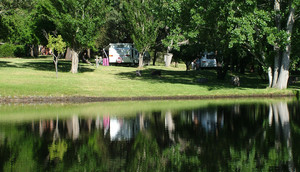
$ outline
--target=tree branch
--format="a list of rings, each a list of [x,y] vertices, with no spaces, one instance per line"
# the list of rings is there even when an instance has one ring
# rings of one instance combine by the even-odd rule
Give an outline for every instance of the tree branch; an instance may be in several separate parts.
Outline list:
[[[49,39],[48,34],[43,28],[42,31],[44,36],[47,40],[48,42]]]
[[[179,45],[177,46],[185,45],[189,44],[189,39],[185,40],[181,42],[176,43]]]

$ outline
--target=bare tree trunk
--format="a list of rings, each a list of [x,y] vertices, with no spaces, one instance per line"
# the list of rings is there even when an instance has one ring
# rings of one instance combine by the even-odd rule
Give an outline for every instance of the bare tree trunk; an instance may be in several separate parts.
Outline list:
[[[274,46],[274,50],[276,53],[274,59],[274,65],[273,76],[272,87],[274,88],[276,86],[278,78],[280,65],[280,46],[279,48],[278,44],[277,42]],[[281,24],[280,7],[280,1],[282,0],[275,0],[274,3],[274,10],[276,14],[275,18],[276,28],[277,26],[277,31],[280,31],[281,29]]]
[[[274,88],[276,86],[278,78],[280,65],[279,60],[280,62],[280,57],[279,59],[280,55],[279,50],[275,50],[276,52],[276,54],[274,60],[274,69],[273,74],[272,87]]]
[[[89,48],[87,50],[87,56],[90,60],[91,56],[91,52]]]
[[[71,48],[72,63],[71,72],[74,73],[78,73],[78,65],[79,61],[78,56],[79,53],[72,49]]]
[[[33,57],[34,57],[34,45],[30,45],[30,56]]]
[[[269,88],[272,87],[272,79],[273,81],[272,74],[272,68],[270,67],[269,66],[268,71],[269,84]]]
[[[139,55],[139,68],[143,68],[143,57],[144,51],[142,51]]]
[[[156,62],[157,56],[157,50],[155,49],[153,61],[153,65],[154,67]]]
[[[55,63],[56,74],[56,78],[58,78],[58,58],[56,56],[55,60],[54,64]]]
[[[68,47],[65,54],[65,59],[68,60],[72,60],[72,56],[71,49]]]
[[[286,89],[287,87],[288,80],[289,76],[290,55],[291,51],[291,38],[293,27],[295,20],[295,15],[294,17],[295,11],[295,10],[292,5],[292,3],[291,1],[289,15],[287,23],[287,31],[286,31],[289,36],[288,37],[288,43],[285,48],[285,50],[283,53],[283,55],[281,65],[280,72],[276,88],[282,89]]]

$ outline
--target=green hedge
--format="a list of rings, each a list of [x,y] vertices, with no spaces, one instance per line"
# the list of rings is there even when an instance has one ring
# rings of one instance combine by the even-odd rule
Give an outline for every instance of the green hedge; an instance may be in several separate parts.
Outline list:
[[[0,57],[21,57],[26,55],[26,49],[24,45],[16,45],[8,43],[4,43],[6,44],[0,45]]]

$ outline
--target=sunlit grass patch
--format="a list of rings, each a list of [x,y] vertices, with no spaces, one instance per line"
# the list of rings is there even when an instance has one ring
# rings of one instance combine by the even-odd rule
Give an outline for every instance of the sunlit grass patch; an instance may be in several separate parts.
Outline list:
[[[267,81],[260,79],[256,73],[248,73],[240,75],[241,87],[234,87],[230,81],[230,76],[238,74],[233,73],[229,73],[225,80],[218,80],[216,74],[216,70],[185,71],[185,66],[181,63],[178,68],[173,67],[155,66],[146,66],[141,71],[141,76],[136,76],[137,67],[111,66],[100,66],[97,68],[88,64],[79,63],[79,74],[74,74],[70,73],[71,66],[71,62],[63,59],[59,61],[58,78],[56,78],[54,65],[51,57],[34,59],[20,58],[0,58],[0,96],[7,96],[86,96],[109,97],[125,97],[148,96],[163,96],[206,95],[242,95],[265,94],[282,94],[291,93],[293,89],[284,90],[270,89],[266,89],[267,85]],[[161,75],[153,75],[152,73],[157,70],[161,70]],[[197,81],[204,77],[206,81],[202,83]]]

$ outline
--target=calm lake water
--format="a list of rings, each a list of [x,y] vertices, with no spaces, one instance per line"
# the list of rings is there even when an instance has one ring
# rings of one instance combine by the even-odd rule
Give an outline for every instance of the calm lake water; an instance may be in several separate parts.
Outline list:
[[[0,171],[125,171],[254,171],[299,171],[300,159],[300,106],[297,100],[244,100],[167,101],[133,102],[113,102],[82,104],[4,105],[0,105]]]

